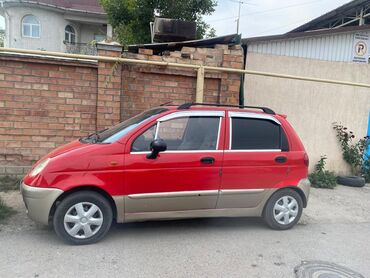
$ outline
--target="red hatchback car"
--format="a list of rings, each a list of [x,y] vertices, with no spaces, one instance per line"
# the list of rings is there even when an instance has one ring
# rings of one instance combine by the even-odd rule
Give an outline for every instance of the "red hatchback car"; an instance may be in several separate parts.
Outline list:
[[[68,243],[77,244],[93,243],[103,238],[110,228],[112,221],[123,222],[159,219],[177,219],[181,218],[262,216],[270,227],[282,230],[291,228],[297,223],[308,200],[310,184],[307,178],[308,170],[308,157],[299,138],[284,116],[275,114],[271,109],[258,107],[235,107],[215,105],[185,104],[178,106],[163,106],[146,111],[113,127],[77,140],[57,149],[41,159],[24,179],[21,189],[29,217],[38,222],[52,224],[57,234]]]

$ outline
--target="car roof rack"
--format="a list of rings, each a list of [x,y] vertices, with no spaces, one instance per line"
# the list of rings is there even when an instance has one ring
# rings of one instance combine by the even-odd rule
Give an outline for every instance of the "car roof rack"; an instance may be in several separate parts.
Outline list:
[[[213,103],[185,103],[177,107],[178,110],[188,109],[193,106],[209,106],[222,107],[226,107],[245,108],[258,109],[262,110],[264,113],[273,115],[277,114],[271,109],[266,107],[252,106],[234,105],[213,104],[211,104]]]

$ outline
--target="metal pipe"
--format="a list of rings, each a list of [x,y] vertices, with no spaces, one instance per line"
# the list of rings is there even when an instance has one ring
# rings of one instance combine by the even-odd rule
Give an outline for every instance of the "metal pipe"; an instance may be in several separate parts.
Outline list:
[[[180,67],[187,68],[197,69],[201,66],[199,65],[181,64],[175,63],[156,61],[139,60],[117,57],[100,56],[88,55],[72,54],[68,53],[54,52],[35,50],[16,49],[12,48],[0,48],[0,52],[4,52],[24,54],[28,54],[48,56],[54,57],[65,58],[79,59],[88,60],[108,62],[116,62],[136,64],[146,64],[164,66]]]
[[[203,80],[204,78],[204,72],[211,71],[223,72],[239,74],[244,74],[279,78],[296,80],[316,82],[322,83],[342,85],[367,88],[370,88],[370,84],[360,83],[345,81],[325,79],[290,75],[267,72],[247,70],[229,68],[205,66],[187,64],[163,62],[159,61],[154,61],[140,60],[117,57],[98,56],[88,55],[73,54],[56,52],[52,52],[35,50],[29,50],[9,48],[0,48],[0,52],[18,53],[39,55],[55,57],[79,59],[99,61],[108,62],[114,62],[136,64],[143,64],[163,66],[183,68],[195,69],[197,70],[202,67],[203,69]],[[198,94],[203,93],[201,90],[197,91]],[[198,76],[202,76],[199,72],[198,72]],[[197,99],[200,99],[200,96],[197,96]],[[204,84],[203,87],[204,90]]]
[[[253,75],[271,77],[296,80],[309,81],[323,83],[342,85],[352,86],[359,87],[370,88],[370,84],[345,81],[334,80],[317,78],[298,76],[282,74],[278,74],[269,72],[256,71],[248,70],[242,70],[229,68],[221,68],[216,67],[204,66],[205,71],[217,71],[220,69],[222,69],[223,72],[234,73]]]
[[[197,76],[196,93],[196,102],[199,103],[203,103],[204,95],[204,73],[205,75],[204,67],[202,66],[199,67],[197,71]]]

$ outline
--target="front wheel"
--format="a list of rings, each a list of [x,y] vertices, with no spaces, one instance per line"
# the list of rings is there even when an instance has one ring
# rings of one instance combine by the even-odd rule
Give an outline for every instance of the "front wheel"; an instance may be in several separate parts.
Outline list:
[[[303,202],[301,196],[295,191],[291,189],[282,189],[273,194],[269,200],[266,205],[263,213],[263,217],[266,223],[272,228],[278,230],[284,230],[292,228],[299,220],[301,216],[303,208]]]
[[[53,219],[54,230],[58,236],[68,243],[78,245],[95,243],[104,237],[109,230],[113,217],[112,209],[107,199],[98,193],[89,191],[81,191],[72,194],[63,199],[56,209]]]

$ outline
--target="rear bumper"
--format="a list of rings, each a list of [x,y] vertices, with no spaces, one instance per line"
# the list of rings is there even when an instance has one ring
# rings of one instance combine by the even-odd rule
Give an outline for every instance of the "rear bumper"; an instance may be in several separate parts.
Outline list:
[[[306,207],[309,199],[311,184],[308,178],[300,180],[300,181],[297,186],[300,190],[301,189],[305,196],[306,201],[304,205],[304,207]]]
[[[63,192],[62,190],[53,188],[43,188],[33,187],[29,186],[22,182],[20,186],[20,191],[21,191],[24,202],[27,209],[27,213],[30,218],[35,221],[43,224],[48,225],[49,216],[50,210],[55,201]]]

